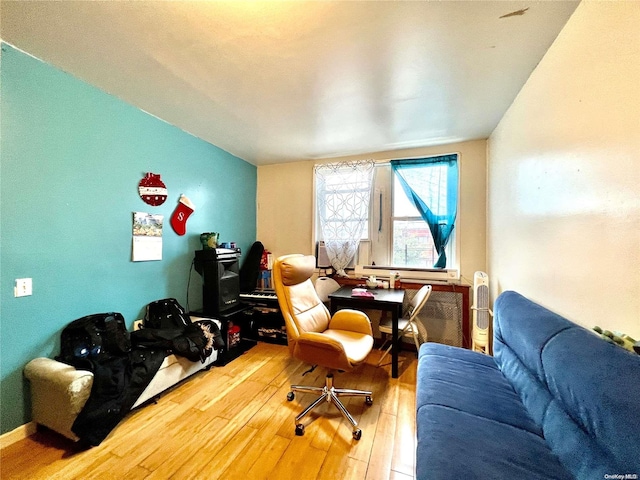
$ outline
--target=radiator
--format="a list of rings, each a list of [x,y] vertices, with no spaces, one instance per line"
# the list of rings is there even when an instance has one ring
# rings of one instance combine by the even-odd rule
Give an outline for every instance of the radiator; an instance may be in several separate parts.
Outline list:
[[[421,333],[427,333],[427,341],[462,347],[463,346],[462,291],[454,292],[433,291],[418,317],[422,324]],[[369,310],[365,311],[371,319],[374,336],[378,338],[382,336],[378,328],[381,315],[380,311]],[[406,315],[410,301],[417,292],[417,289],[406,289],[404,310]],[[410,337],[406,337],[402,340],[409,346],[413,346],[413,341]]]
[[[420,313],[418,317],[428,333],[428,341],[461,347],[463,345],[462,314],[462,293],[446,292],[434,291]],[[413,295],[417,291],[408,291]]]

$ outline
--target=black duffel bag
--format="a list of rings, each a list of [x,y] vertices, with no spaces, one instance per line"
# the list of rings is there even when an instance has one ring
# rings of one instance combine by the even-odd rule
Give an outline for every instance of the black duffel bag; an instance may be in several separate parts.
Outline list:
[[[147,305],[144,320],[144,327],[156,329],[170,329],[183,328],[191,323],[190,317],[186,313],[184,309],[175,298],[167,298],[152,302]]]
[[[126,328],[125,321],[121,313],[111,312],[89,315],[73,321],[61,331],[61,345],[60,354],[55,359],[81,369],[94,371],[95,361],[106,354],[117,356],[126,355],[131,349],[131,343],[129,333]]]

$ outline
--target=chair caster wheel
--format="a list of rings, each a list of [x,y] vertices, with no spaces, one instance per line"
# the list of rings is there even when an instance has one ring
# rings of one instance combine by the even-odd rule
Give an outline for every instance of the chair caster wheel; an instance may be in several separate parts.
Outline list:
[[[372,396],[366,396],[365,399],[365,404],[369,406],[373,404],[373,401]]]
[[[304,434],[305,428],[303,424],[297,424],[295,428],[295,435],[298,436],[303,436]]]
[[[356,440],[360,440],[362,435],[362,431],[361,429],[357,429],[353,431],[353,439]]]
[[[287,401],[291,401],[294,400],[295,396],[295,393],[293,392],[288,392],[287,397]]]

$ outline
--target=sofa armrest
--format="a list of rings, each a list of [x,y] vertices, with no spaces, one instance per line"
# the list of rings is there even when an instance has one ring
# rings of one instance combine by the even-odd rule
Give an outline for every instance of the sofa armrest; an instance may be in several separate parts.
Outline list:
[[[71,430],[73,423],[89,397],[93,381],[93,373],[83,370],[77,370],[72,366],[47,358],[36,358],[25,366],[24,375],[31,383],[32,421],[45,426],[73,440],[79,439]]]

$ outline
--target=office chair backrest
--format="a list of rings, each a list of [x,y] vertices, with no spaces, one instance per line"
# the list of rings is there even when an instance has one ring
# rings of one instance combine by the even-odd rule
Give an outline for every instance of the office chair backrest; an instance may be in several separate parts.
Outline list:
[[[289,347],[292,352],[297,339],[302,332],[322,332],[327,329],[330,318],[329,311],[318,296],[310,278],[315,270],[315,257],[310,255],[306,256],[298,254],[281,256],[274,262],[273,271],[274,285],[281,311],[285,320]]]
[[[411,308],[410,319],[412,321],[414,321],[428,300],[432,291],[432,285],[425,285],[420,288],[413,298],[410,303]]]

